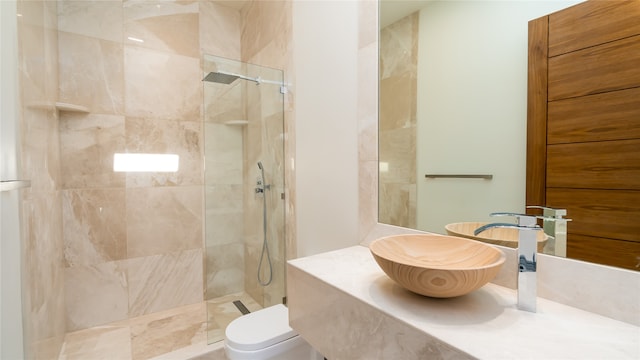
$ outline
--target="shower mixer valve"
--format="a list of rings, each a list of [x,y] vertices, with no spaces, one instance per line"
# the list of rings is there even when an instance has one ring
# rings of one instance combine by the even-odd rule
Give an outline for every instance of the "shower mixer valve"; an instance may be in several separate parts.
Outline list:
[[[256,182],[256,184],[255,193],[258,194],[264,193],[265,190],[269,190],[270,189],[270,185],[264,185],[262,180],[259,176]]]

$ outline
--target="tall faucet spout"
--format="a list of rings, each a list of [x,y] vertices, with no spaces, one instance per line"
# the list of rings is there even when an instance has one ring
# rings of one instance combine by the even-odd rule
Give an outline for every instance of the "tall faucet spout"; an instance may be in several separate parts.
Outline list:
[[[517,251],[518,267],[518,308],[525,311],[536,312],[537,286],[536,276],[537,266],[537,243],[535,230],[543,230],[537,224],[537,220],[536,216],[522,214],[504,213],[492,213],[491,216],[514,216],[517,220],[517,224],[509,223],[493,223],[487,224],[478,228],[474,231],[474,236],[492,228],[514,228],[518,229],[518,247]]]
[[[520,230],[519,235],[518,248],[517,252],[518,258],[518,308],[525,311],[536,312],[537,298],[537,250],[536,231]],[[543,229],[537,227],[538,231]]]
[[[509,223],[490,223],[479,227],[478,228],[474,230],[474,235],[478,235],[483,232],[492,228],[519,228],[519,226],[515,224]]]

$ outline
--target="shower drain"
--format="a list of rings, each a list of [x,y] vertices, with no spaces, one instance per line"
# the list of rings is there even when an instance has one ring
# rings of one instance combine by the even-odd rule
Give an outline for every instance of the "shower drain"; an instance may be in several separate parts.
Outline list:
[[[240,312],[244,315],[245,315],[251,312],[247,309],[247,307],[239,300],[235,300],[237,301],[233,301],[233,303]]]

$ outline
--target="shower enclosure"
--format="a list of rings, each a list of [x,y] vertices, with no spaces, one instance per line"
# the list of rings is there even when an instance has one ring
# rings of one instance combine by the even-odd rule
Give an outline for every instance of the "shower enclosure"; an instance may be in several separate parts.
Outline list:
[[[284,94],[283,71],[204,54],[203,71],[204,118],[205,204],[205,299],[207,303],[208,343],[223,340],[226,324],[244,313],[283,302],[285,294],[284,173]]]

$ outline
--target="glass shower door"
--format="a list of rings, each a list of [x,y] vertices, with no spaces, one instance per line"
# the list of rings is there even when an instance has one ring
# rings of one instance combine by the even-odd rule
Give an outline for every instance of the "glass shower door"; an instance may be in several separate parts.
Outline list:
[[[218,57],[206,55],[204,59],[204,121],[205,175],[204,182],[205,204],[205,299],[207,303],[209,343],[222,340],[226,324],[244,313],[283,302],[285,294],[284,173],[284,141],[283,71]]]

